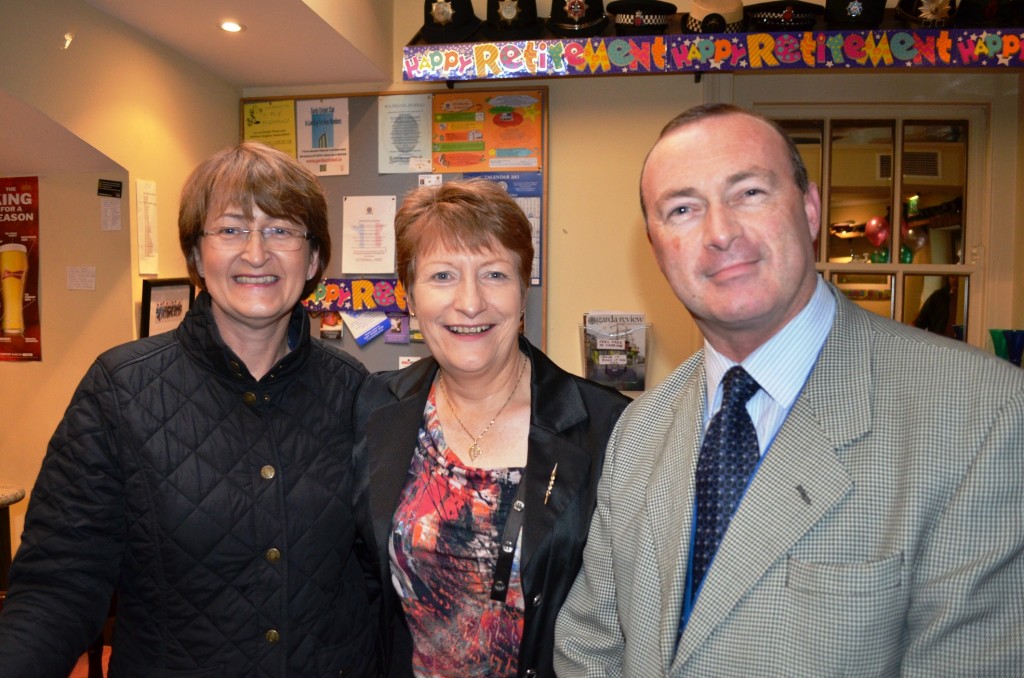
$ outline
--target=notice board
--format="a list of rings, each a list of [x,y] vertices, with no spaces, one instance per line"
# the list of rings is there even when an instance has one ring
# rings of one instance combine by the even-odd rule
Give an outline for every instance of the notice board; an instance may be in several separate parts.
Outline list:
[[[428,355],[425,343],[400,343],[409,322],[401,317],[404,296],[395,287],[393,252],[387,248],[389,222],[405,194],[420,185],[476,175],[500,183],[521,206],[534,227],[535,260],[527,296],[525,334],[536,345],[544,349],[546,305],[547,211],[547,128],[548,94],[546,87],[297,96],[241,99],[240,139],[263,142],[291,154],[317,175],[327,194],[331,237],[331,260],[319,290],[305,302],[323,339],[333,342],[362,361],[372,371],[397,368],[403,359]],[[332,313],[320,313],[330,307],[357,315],[368,312],[391,313],[388,326],[367,331],[367,335],[379,330],[380,335],[361,344],[347,325],[339,334]]]

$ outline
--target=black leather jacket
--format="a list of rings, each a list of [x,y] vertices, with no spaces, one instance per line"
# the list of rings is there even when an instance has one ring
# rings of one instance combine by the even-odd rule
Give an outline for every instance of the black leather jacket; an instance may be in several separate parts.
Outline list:
[[[522,538],[521,573],[526,604],[524,630],[519,659],[519,676],[555,676],[552,663],[555,619],[581,564],[607,441],[618,418],[630,400],[618,392],[565,372],[521,336],[519,349],[531,359],[531,419],[526,470],[526,511]],[[403,620],[400,601],[390,583],[388,540],[392,518],[405,483],[428,393],[438,367],[434,358],[425,358],[400,371],[379,373],[366,379],[357,399],[357,468],[367,473],[360,479],[358,492],[367,496],[377,541],[377,562],[385,589],[383,633],[392,676],[411,676],[411,639]],[[544,497],[553,465],[558,464],[557,481],[546,505]]]

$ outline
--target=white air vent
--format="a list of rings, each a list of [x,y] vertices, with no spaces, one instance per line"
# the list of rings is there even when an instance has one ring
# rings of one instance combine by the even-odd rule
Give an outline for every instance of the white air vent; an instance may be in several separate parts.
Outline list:
[[[941,158],[939,153],[934,151],[926,151],[918,152],[911,151],[903,153],[904,176],[908,178],[941,178]],[[877,159],[878,179],[892,179],[893,162],[892,154],[878,154]]]

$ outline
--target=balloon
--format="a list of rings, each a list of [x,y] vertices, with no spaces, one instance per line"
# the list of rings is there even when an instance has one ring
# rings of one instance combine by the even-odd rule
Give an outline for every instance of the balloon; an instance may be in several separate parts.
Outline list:
[[[908,264],[913,263],[914,254],[912,250],[904,244],[905,245],[901,245],[899,257],[900,263],[904,264]]]
[[[904,243],[911,251],[915,253],[919,251],[928,244],[929,238],[927,228],[918,227],[910,228],[905,227],[901,229],[901,233]]]
[[[878,247],[888,240],[890,233],[890,226],[888,220],[884,217],[874,216],[867,221],[865,227],[865,235],[871,244]]]

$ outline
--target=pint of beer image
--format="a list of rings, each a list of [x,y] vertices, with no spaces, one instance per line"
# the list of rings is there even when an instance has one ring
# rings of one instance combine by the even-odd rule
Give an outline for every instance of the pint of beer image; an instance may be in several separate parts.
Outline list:
[[[27,249],[24,245],[16,244],[5,244],[0,246],[0,291],[2,291],[2,308],[0,308],[0,328],[4,334],[12,335],[17,334],[24,334],[23,304],[25,279],[28,267],[28,260]]]

